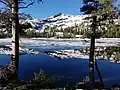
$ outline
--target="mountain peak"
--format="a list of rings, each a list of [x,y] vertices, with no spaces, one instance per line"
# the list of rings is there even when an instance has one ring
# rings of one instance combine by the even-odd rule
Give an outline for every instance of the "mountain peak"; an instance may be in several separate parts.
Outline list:
[[[58,14],[54,15],[42,20],[38,19],[29,20],[25,20],[24,23],[27,22],[31,24],[36,30],[41,32],[42,30],[43,32],[46,26],[52,27],[56,26],[58,28],[56,29],[64,28],[62,29],[69,27],[75,26],[75,24],[79,24],[78,25],[82,23],[84,21],[83,18],[87,17],[83,15],[73,15],[60,13],[56,13]]]

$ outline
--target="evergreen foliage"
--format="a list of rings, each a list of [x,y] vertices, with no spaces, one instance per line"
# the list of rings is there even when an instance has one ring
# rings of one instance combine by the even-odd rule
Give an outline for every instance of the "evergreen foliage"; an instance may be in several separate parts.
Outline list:
[[[41,86],[46,86],[50,85],[51,81],[50,79],[45,72],[41,69],[40,68],[40,72],[36,73],[35,72],[35,76],[33,80],[33,83],[36,83],[40,85]]]
[[[115,0],[83,0],[83,8],[82,6],[81,11],[85,14],[89,14],[91,15],[87,18],[85,19],[90,19],[88,20],[92,19],[92,23],[89,28],[90,28],[91,31],[90,32],[88,35],[90,34],[91,41],[90,46],[89,63],[89,73],[90,71],[89,80],[89,86],[91,90],[95,88],[95,83],[94,70],[94,66],[95,62],[94,58],[95,46],[95,38],[97,37],[101,37],[96,34],[99,34],[95,31],[99,30],[100,27],[101,29],[101,24],[105,23],[102,21],[105,21],[109,19],[110,23],[113,23],[114,22],[113,20],[113,16],[117,14],[114,13],[114,1],[117,1]],[[99,78],[101,78],[100,76]],[[111,21],[112,19],[112,22]]]

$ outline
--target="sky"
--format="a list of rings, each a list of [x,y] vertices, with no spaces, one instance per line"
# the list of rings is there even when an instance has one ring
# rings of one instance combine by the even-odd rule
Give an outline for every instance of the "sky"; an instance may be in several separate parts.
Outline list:
[[[80,14],[80,7],[82,7],[82,0],[43,0],[43,3],[38,3],[40,4],[36,3],[33,5],[29,7],[24,9],[20,9],[20,12],[24,12],[28,14],[31,14],[32,17],[37,18],[46,18],[46,17],[54,15],[60,12],[60,13],[69,14],[77,15]],[[0,8],[1,7],[4,5],[0,4]]]
[[[40,4],[36,3],[34,5],[30,6],[29,7],[24,9],[20,9],[20,12],[24,12],[31,15],[33,18],[46,18],[46,17],[54,15],[60,12],[61,13],[68,14],[77,15],[81,14],[80,9],[81,8],[83,4],[82,5],[83,1],[82,3],[83,0],[43,0],[43,3],[38,3]],[[4,5],[0,3],[0,7],[3,7]],[[118,3],[120,3],[120,0],[118,0]],[[29,0],[23,0],[26,1],[31,1]]]
[[[82,4],[82,0],[43,0],[43,3],[38,3],[40,4],[36,3],[35,5],[31,6],[30,7],[26,9],[20,10],[21,11],[28,13],[29,13],[34,17],[45,18],[49,16],[54,15],[60,12],[61,13],[67,14],[71,14],[75,15],[80,14],[80,8]]]

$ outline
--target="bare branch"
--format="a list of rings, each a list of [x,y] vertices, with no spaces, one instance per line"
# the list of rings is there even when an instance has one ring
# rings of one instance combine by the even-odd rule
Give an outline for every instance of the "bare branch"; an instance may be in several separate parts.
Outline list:
[[[28,6],[35,4],[33,2],[24,7],[19,7],[19,9],[26,8],[30,7]]]
[[[9,6],[5,1],[1,0],[0,1],[0,2],[6,5],[7,6]]]
[[[23,7],[19,7],[19,9],[27,8],[35,3],[35,0],[34,1],[30,3]]]
[[[0,2],[4,4],[10,9],[11,8],[12,0],[0,0]]]
[[[34,1],[30,0],[33,1],[27,5],[23,7],[19,7],[19,9],[27,8],[35,3],[35,0]],[[43,3],[43,0],[38,0],[38,3],[41,2]],[[24,2],[21,3],[26,4]]]
[[[21,4],[27,4],[25,2],[21,1],[17,2]]]
[[[7,7],[12,8],[11,6],[12,2],[12,0],[0,0],[0,2],[6,5]],[[19,7],[19,9],[27,8],[35,3],[35,0],[31,0],[31,3],[30,3],[25,6],[21,7],[23,6]],[[20,1],[17,3],[21,4],[25,4],[23,5],[27,4],[23,1],[25,0],[18,0]],[[38,0],[38,4],[40,2],[44,3],[43,2],[42,0]]]
[[[38,3],[42,2],[43,4],[43,0],[39,0],[37,1]]]

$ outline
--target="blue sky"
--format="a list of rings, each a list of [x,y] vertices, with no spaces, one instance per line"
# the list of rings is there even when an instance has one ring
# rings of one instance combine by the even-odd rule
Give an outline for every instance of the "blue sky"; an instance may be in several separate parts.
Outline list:
[[[29,7],[25,9],[21,9],[20,12],[25,12],[32,15],[32,17],[39,18],[45,18],[49,16],[54,15],[57,13],[62,12],[60,13],[71,14],[76,15],[80,14],[80,8],[82,4],[82,0],[43,0],[43,4],[41,3],[37,4],[39,3],[36,3],[32,6]],[[0,4],[0,7],[4,6]]]
[[[20,12],[24,12],[30,14],[31,14],[32,17],[37,18],[45,18],[49,16],[54,15],[60,12],[66,14],[71,14],[76,15],[81,14],[80,9],[82,6],[82,0],[43,0],[43,4],[41,3],[37,4],[39,3],[36,3],[32,6],[29,7],[25,9],[21,9]],[[2,3],[1,5],[0,3],[0,7],[3,7]],[[120,2],[119,0],[117,1]],[[28,0],[24,0],[26,1]]]
[[[41,3],[37,4],[37,2],[35,5],[31,6],[30,7],[26,9],[20,10],[21,11],[28,13],[29,13],[34,17],[44,18],[49,16],[54,15],[57,13],[61,12],[62,13],[75,14],[73,15],[80,14],[80,8],[82,4],[82,0],[43,0],[43,4]]]

